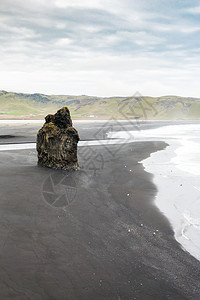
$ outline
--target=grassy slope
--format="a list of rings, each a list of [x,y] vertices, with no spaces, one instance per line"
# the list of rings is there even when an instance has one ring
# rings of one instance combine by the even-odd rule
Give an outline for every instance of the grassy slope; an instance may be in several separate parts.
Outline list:
[[[97,118],[108,118],[112,117],[120,119],[132,118],[149,119],[200,119],[200,99],[194,98],[186,98],[174,96],[157,97],[116,97],[106,98],[83,96],[63,96],[36,94],[9,93],[4,91],[0,91],[0,118],[15,118],[24,117],[41,118],[49,113],[55,113],[55,111],[63,106],[68,106],[72,114],[73,118],[87,118],[93,115]]]

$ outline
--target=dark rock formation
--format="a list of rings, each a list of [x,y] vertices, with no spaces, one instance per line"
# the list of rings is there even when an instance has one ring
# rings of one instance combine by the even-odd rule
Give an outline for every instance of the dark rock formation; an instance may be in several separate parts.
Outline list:
[[[45,118],[46,123],[43,126],[38,132],[37,137],[38,164],[38,165],[58,169],[62,169],[67,170],[72,169],[76,170],[78,168],[77,151],[77,144],[79,140],[78,132],[72,126],[72,122],[69,111],[67,107],[62,107],[64,108],[59,109],[56,114],[52,115],[48,114]]]

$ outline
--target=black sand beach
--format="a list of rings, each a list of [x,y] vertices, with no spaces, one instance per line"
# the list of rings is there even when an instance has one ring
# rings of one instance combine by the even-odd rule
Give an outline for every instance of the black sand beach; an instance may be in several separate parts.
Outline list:
[[[137,142],[124,145],[95,146],[79,147],[79,155],[80,171],[74,172],[59,171],[37,167],[36,150],[0,151],[0,229],[0,299],[69,300],[99,300],[130,300],[134,299],[157,300],[172,299],[170,300],[200,299],[200,262],[183,250],[173,237],[173,231],[168,221],[153,204],[157,191],[156,187],[152,182],[152,175],[144,171],[142,164],[138,162],[146,158],[153,152],[163,149],[168,145],[162,142]],[[34,141],[37,127],[24,127],[20,129],[4,128],[0,130],[2,135],[21,136],[12,138],[12,143]],[[92,133],[82,129],[81,135],[85,140]],[[11,138],[5,137],[0,139],[0,143],[11,142]]]

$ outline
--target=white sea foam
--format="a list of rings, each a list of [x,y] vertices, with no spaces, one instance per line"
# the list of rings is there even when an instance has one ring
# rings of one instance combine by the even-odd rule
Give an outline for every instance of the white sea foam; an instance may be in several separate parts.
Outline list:
[[[180,141],[180,146],[175,152],[177,156],[171,160],[177,165],[179,169],[192,174],[200,176],[200,139],[197,138],[193,141],[189,140],[190,139]]]
[[[165,150],[151,154],[151,157],[143,161],[146,171],[154,174],[154,182],[158,188],[158,192],[155,203],[158,207],[166,216],[168,218],[174,229],[175,237],[180,244],[195,257],[200,260],[200,176],[196,175],[198,167],[189,165],[189,160],[182,165],[182,160],[181,156],[172,157],[173,154],[181,153],[182,144],[178,149],[177,147],[177,143],[171,142],[169,147]]]
[[[79,141],[78,146],[78,147],[89,146],[100,146],[105,145],[103,146],[109,145],[107,146],[112,145],[119,144],[130,143],[133,141],[131,140],[116,139],[113,139],[109,140],[99,140],[83,141]],[[4,144],[0,145],[0,151],[22,150],[31,149],[36,149],[36,143],[26,143],[22,144]]]
[[[127,138],[131,137],[136,139],[147,138],[154,139],[154,138],[158,140],[158,138],[163,140],[170,139],[191,139],[191,137],[200,139],[200,124],[191,124],[187,125],[173,125],[165,126],[154,129],[144,130],[140,130],[140,127],[138,127],[138,130],[128,131],[108,132],[107,136],[109,137],[107,138]]]
[[[36,144],[34,143],[25,143],[23,144],[6,144],[0,145],[0,151],[18,150],[34,149],[36,148]]]
[[[108,137],[113,138],[126,138],[130,137],[135,140],[143,140],[150,141],[161,140],[166,141],[169,145],[166,149],[155,153],[152,153],[150,157],[142,161],[146,171],[154,174],[154,182],[158,188],[158,191],[155,202],[161,212],[165,214],[174,229],[175,237],[182,247],[199,260],[200,260],[200,124],[191,124],[189,125],[176,125],[161,127],[156,129],[136,131],[126,132],[125,131],[108,133]]]
[[[179,169],[190,173],[196,175],[200,175],[200,124],[191,124],[189,125],[173,125],[161,127],[154,129],[147,130],[127,131],[110,132],[107,134],[108,138],[139,140],[147,141],[148,140],[152,141],[159,140],[167,141],[170,145],[173,141],[175,142],[179,142],[179,147],[175,150],[176,156],[171,160]]]

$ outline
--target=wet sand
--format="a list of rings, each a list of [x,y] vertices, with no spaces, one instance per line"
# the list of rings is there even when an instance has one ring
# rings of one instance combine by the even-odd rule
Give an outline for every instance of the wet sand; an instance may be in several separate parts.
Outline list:
[[[79,152],[80,171],[74,172],[65,172],[42,168],[37,166],[36,150],[0,151],[0,164],[1,168],[0,179],[0,295],[1,299],[39,299],[73,300],[82,299],[129,300],[200,299],[200,285],[199,281],[200,263],[188,253],[182,250],[180,245],[175,241],[173,231],[168,221],[159,211],[153,203],[157,191],[156,187],[152,182],[152,175],[144,171],[143,165],[137,162],[149,157],[150,153],[166,148],[166,144],[162,142],[137,142],[124,145],[119,145],[80,147]]]

